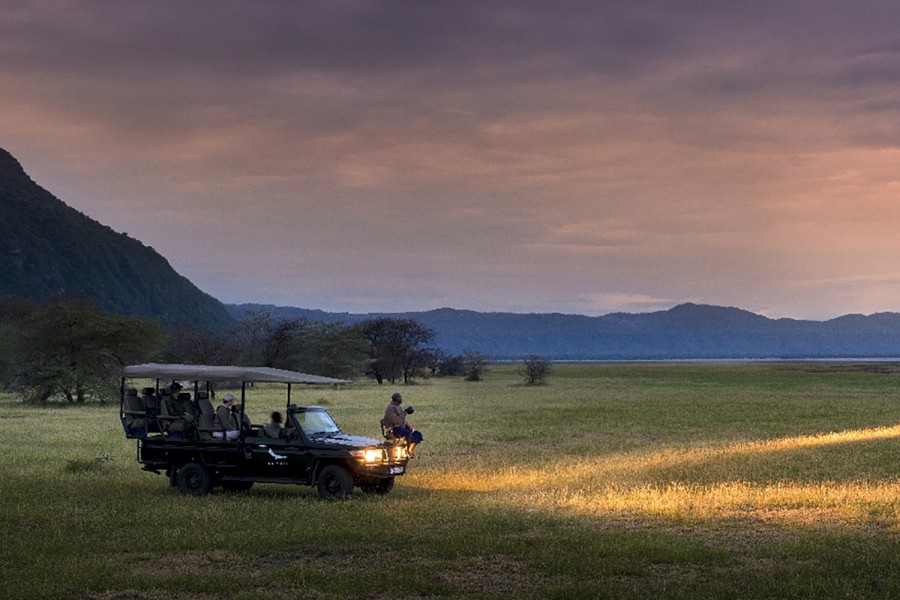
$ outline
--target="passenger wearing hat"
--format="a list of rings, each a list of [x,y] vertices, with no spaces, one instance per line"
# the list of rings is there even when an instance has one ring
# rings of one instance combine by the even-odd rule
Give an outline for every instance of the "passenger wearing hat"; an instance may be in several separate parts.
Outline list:
[[[215,430],[212,434],[214,438],[230,440],[236,440],[239,436],[239,431],[237,423],[232,412],[232,408],[235,398],[231,393],[223,395],[223,403],[216,410],[216,417],[214,423]]]
[[[406,420],[407,415],[413,413],[413,406],[408,406],[405,410],[401,406],[403,399],[399,392],[395,392],[391,397],[391,402],[386,408],[383,420],[384,426],[390,437],[397,439],[405,439],[409,445],[408,450],[411,457],[415,457],[413,451],[416,445],[422,441],[423,437],[421,433],[413,428]]]

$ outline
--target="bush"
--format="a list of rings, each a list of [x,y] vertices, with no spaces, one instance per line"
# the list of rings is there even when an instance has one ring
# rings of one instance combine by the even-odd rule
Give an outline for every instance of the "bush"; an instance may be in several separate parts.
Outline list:
[[[545,383],[546,378],[552,373],[552,366],[549,361],[537,355],[533,354],[525,357],[520,368],[520,375],[523,376],[524,380],[527,385],[537,385]]]
[[[463,367],[464,377],[466,381],[481,381],[487,370],[487,358],[478,351],[469,349],[464,351],[463,356]]]

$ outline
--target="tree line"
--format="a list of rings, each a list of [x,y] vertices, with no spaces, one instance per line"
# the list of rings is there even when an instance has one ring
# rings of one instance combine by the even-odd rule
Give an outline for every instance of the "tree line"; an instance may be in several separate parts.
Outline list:
[[[461,376],[472,382],[482,379],[488,368],[488,358],[474,349],[451,355],[433,346],[435,332],[414,320],[380,317],[354,324],[327,323],[305,318],[281,319],[264,312],[251,313],[219,333],[188,324],[165,329],[158,321],[106,313],[84,300],[60,299],[41,304],[14,297],[0,296],[0,387],[18,393],[24,400],[39,403],[59,399],[78,404],[93,399],[103,401],[117,397],[120,371],[123,365],[156,361],[190,364],[264,366],[342,378],[370,377],[380,383],[408,383],[415,378],[435,376]],[[526,383],[541,383],[549,372],[549,363],[545,362],[546,372],[523,372]],[[529,357],[522,368],[529,368]]]

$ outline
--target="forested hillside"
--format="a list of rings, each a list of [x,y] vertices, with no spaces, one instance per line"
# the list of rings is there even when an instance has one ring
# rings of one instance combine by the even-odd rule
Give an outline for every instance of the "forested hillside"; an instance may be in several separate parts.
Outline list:
[[[211,329],[223,328],[232,320],[224,306],[216,299],[204,293],[173,269],[165,259],[153,249],[90,218],[70,207],[31,180],[16,159],[5,150],[0,149],[0,293],[42,301],[63,295],[89,299],[105,310],[123,315],[153,318],[169,324],[185,322]]]

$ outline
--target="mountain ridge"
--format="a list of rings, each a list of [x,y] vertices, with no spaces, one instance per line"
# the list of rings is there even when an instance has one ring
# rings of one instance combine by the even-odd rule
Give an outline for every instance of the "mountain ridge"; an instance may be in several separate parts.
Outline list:
[[[253,311],[266,312],[280,318],[307,318],[320,321],[353,324],[371,318],[383,317],[413,319],[436,331],[434,345],[452,354],[473,348],[493,358],[510,359],[534,353],[556,360],[819,358],[842,357],[859,358],[900,357],[900,314],[847,315],[826,321],[799,320],[788,318],[772,319],[740,308],[684,303],[663,311],[644,313],[612,313],[596,317],[557,313],[524,313],[483,312],[446,308],[415,312],[385,313],[331,313],[321,310],[258,304],[226,305],[233,317],[240,318]]]

